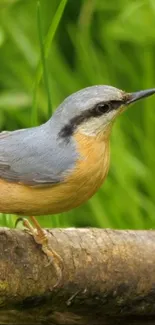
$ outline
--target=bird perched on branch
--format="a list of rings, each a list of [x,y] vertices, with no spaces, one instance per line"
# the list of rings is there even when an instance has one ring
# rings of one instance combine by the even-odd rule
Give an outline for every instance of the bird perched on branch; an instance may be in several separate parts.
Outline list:
[[[116,117],[126,109],[128,105],[140,99],[151,95],[155,93],[155,89],[151,89],[140,91],[133,93],[128,93],[110,86],[99,85],[86,88],[75,93],[65,99],[46,123],[40,126],[11,132],[2,132],[0,135],[0,212],[30,216],[36,228],[34,229],[26,219],[25,224],[38,243],[42,244],[43,251],[57,262],[61,260],[58,254],[49,247],[46,232],[39,225],[34,216],[59,213],[72,209],[80,205],[89,199],[99,188],[102,184],[108,172],[109,166],[109,139],[113,123]]]

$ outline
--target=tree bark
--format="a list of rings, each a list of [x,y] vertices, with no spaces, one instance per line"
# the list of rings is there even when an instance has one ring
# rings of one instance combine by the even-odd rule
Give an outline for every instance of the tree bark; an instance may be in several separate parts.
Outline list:
[[[120,324],[124,325],[135,324],[144,324],[151,325],[155,324],[155,231],[126,231],[95,229],[56,229],[48,230],[48,234],[50,245],[63,258],[63,275],[62,280],[56,288],[57,276],[54,266],[48,263],[47,258],[42,251],[40,246],[35,243],[33,238],[24,231],[6,229],[1,227],[0,232],[0,324],[74,324],[78,325],[85,324],[102,324],[107,325]]]

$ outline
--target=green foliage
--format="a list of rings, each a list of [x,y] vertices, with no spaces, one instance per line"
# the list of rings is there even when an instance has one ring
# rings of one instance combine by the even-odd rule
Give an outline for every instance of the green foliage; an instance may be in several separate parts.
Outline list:
[[[113,1],[99,0],[72,1],[46,0],[40,1],[40,9],[37,15],[37,1],[28,0],[24,1],[10,0],[2,0],[0,6],[0,130],[11,130],[27,127],[44,122],[49,116],[50,99],[54,109],[67,96],[78,89],[95,84],[109,84],[128,91],[135,91],[141,89],[155,87],[155,6],[154,1],[140,1],[117,0]],[[69,226],[90,226],[124,228],[154,228],[155,220],[155,116],[154,108],[155,98],[151,97],[134,105],[115,122],[111,138],[111,165],[109,175],[103,186],[93,198],[83,206],[60,216],[44,216],[39,219],[41,224],[46,227]],[[13,227],[17,216],[0,215],[0,225]],[[40,62],[40,52],[42,58]],[[42,78],[42,68],[44,77]]]

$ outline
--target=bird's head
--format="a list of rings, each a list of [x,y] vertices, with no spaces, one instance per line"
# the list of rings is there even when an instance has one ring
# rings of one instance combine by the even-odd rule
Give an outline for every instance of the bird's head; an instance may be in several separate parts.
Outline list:
[[[132,103],[140,99],[151,95],[155,93],[155,89],[144,90],[132,93],[127,93],[121,90],[111,86],[100,85],[98,86],[94,86],[83,89],[73,94],[64,100],[57,110],[54,115],[57,119],[57,121],[59,116],[60,136],[64,137],[68,137],[72,135],[76,132],[79,132],[89,136],[96,136],[100,134],[108,134],[115,119],[118,115],[122,112]]]

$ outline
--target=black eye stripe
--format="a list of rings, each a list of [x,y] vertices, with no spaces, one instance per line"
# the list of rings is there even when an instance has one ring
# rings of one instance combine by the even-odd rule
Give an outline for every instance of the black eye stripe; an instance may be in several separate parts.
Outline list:
[[[77,127],[85,121],[93,117],[97,117],[96,118],[118,108],[123,104],[123,101],[112,101],[108,102],[103,102],[99,103],[92,108],[85,111],[81,113],[81,114],[74,117],[60,130],[59,135],[60,137],[67,138],[72,135],[75,131]]]
[[[112,101],[108,102],[103,102],[99,103],[93,108],[93,112],[91,113],[95,114],[92,116],[98,116],[109,112],[116,109],[121,106],[122,102],[123,101]]]
[[[123,101],[114,101],[116,100],[110,102],[112,106],[112,109],[116,109],[120,107],[122,105],[126,103]]]

